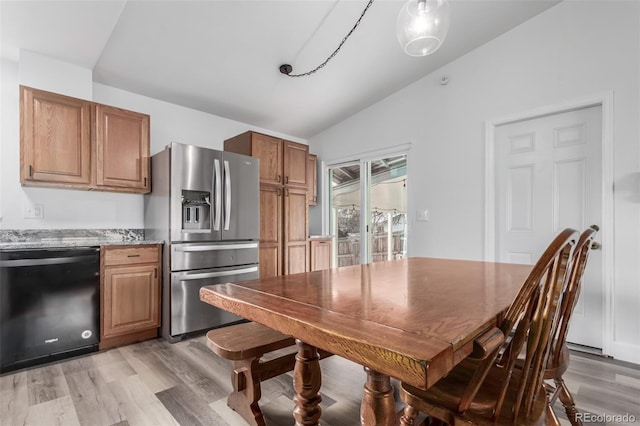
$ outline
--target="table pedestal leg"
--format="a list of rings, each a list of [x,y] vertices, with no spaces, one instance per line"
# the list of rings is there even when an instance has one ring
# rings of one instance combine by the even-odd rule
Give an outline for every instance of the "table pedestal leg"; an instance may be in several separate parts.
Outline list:
[[[321,399],[319,392],[321,385],[321,373],[319,361],[319,356],[316,348],[301,341],[296,339],[298,350],[294,369],[293,384],[296,394],[293,399],[296,406],[293,415],[296,421],[296,426],[318,426],[321,414],[321,409],[319,406]]]
[[[362,425],[390,426],[398,424],[396,419],[395,404],[393,393],[393,389],[390,383],[390,377],[365,367],[367,375],[367,380],[364,389],[363,397],[361,405],[361,412],[360,416]]]

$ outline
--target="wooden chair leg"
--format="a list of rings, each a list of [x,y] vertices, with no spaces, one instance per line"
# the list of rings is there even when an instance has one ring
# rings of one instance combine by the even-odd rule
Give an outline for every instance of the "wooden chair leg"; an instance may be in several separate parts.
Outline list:
[[[261,410],[258,403],[261,397],[261,392],[259,370],[259,358],[233,361],[232,379],[233,389],[227,400],[228,406],[242,416],[249,425],[254,426],[265,426],[265,421]]]
[[[545,422],[546,426],[559,426],[560,424],[559,420],[556,415],[553,409],[552,404],[547,395],[546,408],[546,417],[545,415],[546,420]]]
[[[574,400],[568,389],[565,384],[563,379],[560,378],[555,380],[556,387],[559,391],[559,398],[565,409],[565,411],[571,424],[574,426],[582,426],[582,421],[578,418]]]
[[[404,409],[404,413],[401,417],[400,420],[400,424],[403,426],[413,426],[416,418],[420,412],[413,407],[409,405],[406,405]]]

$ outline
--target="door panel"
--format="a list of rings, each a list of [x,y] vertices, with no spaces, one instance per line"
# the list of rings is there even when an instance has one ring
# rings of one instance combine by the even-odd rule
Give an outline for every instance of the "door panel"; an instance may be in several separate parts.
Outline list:
[[[281,268],[282,263],[281,260],[281,246],[267,243],[261,243],[259,251],[259,263],[260,279],[278,276],[282,275]]]
[[[157,302],[159,298],[159,288],[157,274],[157,265],[144,265],[140,266],[116,267],[105,268],[104,305],[108,308],[104,314],[104,338],[124,334],[141,329],[158,327],[160,323],[160,316]]]
[[[149,186],[149,116],[138,113],[104,105],[96,105],[96,151],[97,155],[96,182],[98,186],[117,187],[146,190]]]
[[[24,87],[21,88],[21,180],[23,184],[33,181],[89,185],[91,181],[90,165],[91,157],[91,102]]]
[[[338,267],[365,262],[377,262],[406,257],[407,238],[407,154],[400,154],[392,156],[368,160],[363,160],[358,163],[340,165],[331,169],[330,203],[332,226],[331,233],[338,236],[336,255]]]
[[[284,212],[285,221],[284,238],[284,269],[286,274],[301,272],[305,272],[308,264],[308,214],[307,193],[306,188],[284,188],[285,194],[284,200],[285,205]]]
[[[223,240],[251,240],[258,239],[260,231],[259,215],[257,211],[259,199],[259,168],[258,161],[254,158],[224,151],[222,164],[223,172],[223,185],[224,199],[222,211],[223,216],[221,223]]]
[[[258,260],[258,242],[212,242],[210,243],[198,243],[176,244],[171,244],[171,271],[177,271],[190,270],[230,266],[238,265],[255,264]]]
[[[537,260],[554,236],[561,230],[568,227],[582,231],[592,224],[601,225],[602,195],[601,148],[602,138],[601,119],[601,107],[597,106],[508,124],[496,127],[496,194],[496,258],[500,261],[532,264]],[[602,348],[602,257],[600,252],[592,252],[585,272],[581,294],[572,317],[568,341],[597,348]]]
[[[286,264],[285,266],[286,274],[292,274],[306,272],[308,269],[308,262],[309,256],[308,249],[309,245],[305,241],[305,243],[288,244],[286,251]]]
[[[225,268],[171,273],[171,335],[175,336],[187,333],[217,327],[229,323],[243,319],[231,313],[204,303],[200,300],[199,291],[202,286],[222,283],[244,281],[258,278],[258,265],[249,265],[244,267]]]
[[[336,166],[329,170],[330,190],[329,198],[330,202],[330,233],[337,238],[336,249],[333,254],[333,265],[339,267],[360,264],[360,227],[360,216],[361,206],[360,187],[361,167],[359,163]]]
[[[305,145],[287,141],[284,141],[284,184],[286,185],[302,187],[306,189],[307,185],[307,170],[309,147]]]
[[[257,133],[252,133],[252,150],[251,155],[260,159],[260,182],[268,184],[282,184],[283,179],[282,176],[283,163],[282,144],[282,140],[270,136]]]
[[[282,211],[282,187],[262,185],[260,188],[260,241],[263,243],[281,244],[282,239],[281,235]]]

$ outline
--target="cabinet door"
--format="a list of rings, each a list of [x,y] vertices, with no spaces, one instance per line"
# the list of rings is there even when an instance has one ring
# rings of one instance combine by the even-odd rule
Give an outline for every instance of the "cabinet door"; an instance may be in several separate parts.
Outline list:
[[[327,269],[331,268],[331,240],[311,240],[310,245],[310,270],[313,271]]]
[[[293,186],[307,189],[307,166],[309,153],[307,145],[292,142],[288,141],[284,141],[284,159],[283,163],[284,169],[284,185]]]
[[[317,156],[314,154],[309,154],[308,158],[307,171],[307,179],[308,201],[309,205],[317,205]]]
[[[141,265],[110,267],[104,268],[103,309],[103,337],[111,337],[146,329],[159,327],[160,323],[159,300],[159,290],[158,265]]]
[[[282,274],[282,232],[283,188],[278,186],[260,185],[260,274],[261,278],[273,276],[277,276]]]
[[[283,179],[282,174],[283,174],[282,141],[277,138],[252,132],[252,151],[251,155],[260,159],[260,183],[271,184],[282,184]]]
[[[282,263],[281,248],[278,244],[260,243],[259,254],[259,263],[260,279],[267,278],[283,275],[281,272],[282,268]]]
[[[103,105],[96,105],[96,185],[102,189],[116,188],[120,190],[143,193],[149,192],[150,185],[149,178],[149,123],[149,116],[147,115]]]
[[[284,270],[285,274],[289,274],[301,272],[305,272],[308,267],[308,214],[307,193],[306,188],[285,188],[284,206]]]
[[[26,185],[36,183],[43,187],[48,183],[66,186],[87,188],[91,182],[91,102],[21,86],[21,183]]]

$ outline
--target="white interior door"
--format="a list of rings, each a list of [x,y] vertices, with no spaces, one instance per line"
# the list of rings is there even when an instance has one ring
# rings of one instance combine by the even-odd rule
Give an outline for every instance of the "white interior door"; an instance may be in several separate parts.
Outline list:
[[[593,224],[601,226],[602,204],[602,163],[601,159],[602,129],[602,110],[600,106],[586,108],[502,125],[496,128],[496,259],[505,262],[533,264],[558,232],[567,227],[581,231]],[[602,348],[603,327],[602,322],[603,301],[602,256],[601,251],[592,251],[585,273],[581,293],[572,317],[568,341],[596,348]]]

